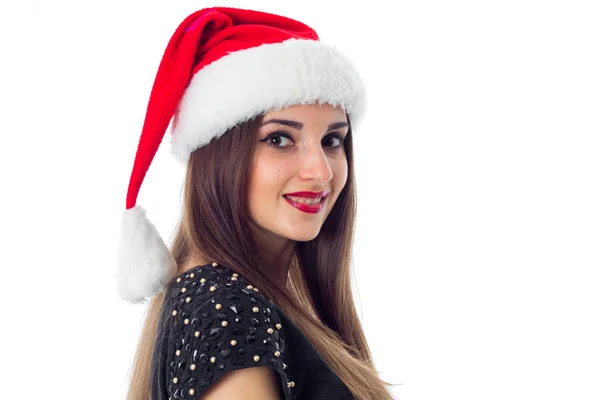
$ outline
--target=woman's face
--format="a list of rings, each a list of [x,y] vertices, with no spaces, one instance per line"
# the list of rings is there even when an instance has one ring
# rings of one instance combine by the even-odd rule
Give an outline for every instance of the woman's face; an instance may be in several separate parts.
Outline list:
[[[345,113],[342,109],[326,104],[311,104],[309,105],[295,105],[279,111],[272,111],[265,114],[257,134],[255,155],[251,177],[249,203],[252,218],[270,238],[275,240],[288,239],[296,241],[309,241],[317,236],[347,180],[347,161],[343,141],[349,130]],[[293,199],[287,200],[285,195],[295,192],[326,192],[319,205],[304,205],[295,203]]]

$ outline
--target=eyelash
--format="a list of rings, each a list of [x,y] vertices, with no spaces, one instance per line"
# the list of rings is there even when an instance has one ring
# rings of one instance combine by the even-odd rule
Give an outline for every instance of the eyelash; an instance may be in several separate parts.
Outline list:
[[[273,138],[282,136],[287,138],[293,142],[293,139],[286,133],[281,131],[277,131],[270,134],[265,138],[260,140],[261,142],[265,142],[270,146],[279,150],[286,150],[286,148],[291,146],[276,146],[269,141]],[[324,139],[331,137],[336,138],[340,140],[340,144],[329,148],[336,149],[342,148],[347,135],[342,135],[337,133],[333,133],[328,135]]]

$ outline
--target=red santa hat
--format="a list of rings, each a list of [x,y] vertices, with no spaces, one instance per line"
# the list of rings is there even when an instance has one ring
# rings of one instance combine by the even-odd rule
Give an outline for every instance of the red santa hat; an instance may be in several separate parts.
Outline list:
[[[118,252],[117,291],[121,298],[132,303],[139,303],[161,291],[177,272],[177,265],[157,230],[146,216],[146,212],[136,201],[142,182],[154,156],[171,122],[171,141],[172,153],[184,165],[193,151],[225,133],[231,127],[270,110],[281,109],[295,104],[328,103],[346,110],[353,128],[358,126],[366,110],[366,95],[363,83],[351,61],[333,46],[322,42],[312,28],[296,20],[264,12],[229,8],[216,7],[195,11],[181,23],[169,41],[158,69],[151,93],[129,184]]]

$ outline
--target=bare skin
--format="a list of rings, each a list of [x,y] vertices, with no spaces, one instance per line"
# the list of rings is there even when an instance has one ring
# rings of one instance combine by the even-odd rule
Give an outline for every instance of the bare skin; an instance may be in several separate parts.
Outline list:
[[[249,400],[279,400],[282,393],[280,389],[279,377],[275,371],[270,367],[266,366],[258,366],[229,371],[223,375],[220,379],[213,383],[210,387],[199,399],[204,400],[242,399]]]

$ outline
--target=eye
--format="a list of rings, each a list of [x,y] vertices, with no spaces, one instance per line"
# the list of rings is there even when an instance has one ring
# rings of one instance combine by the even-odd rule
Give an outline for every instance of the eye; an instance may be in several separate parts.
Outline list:
[[[322,141],[326,142],[332,139],[333,139],[334,143],[337,139],[338,143],[338,144],[329,147],[333,148],[337,148],[342,147],[346,138],[347,137],[337,133],[334,133],[327,136]]]
[[[282,139],[285,144],[286,139],[287,140],[294,142],[293,141],[289,135],[283,132],[275,132],[270,134],[265,138],[259,141],[264,142],[265,142],[269,145],[276,148],[284,148],[289,146],[280,146]]]

